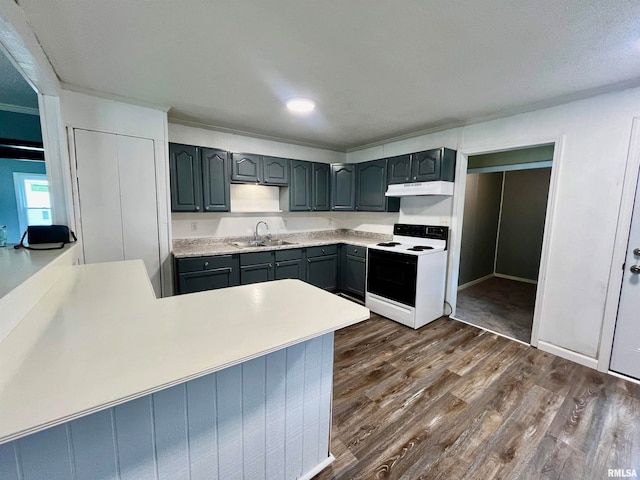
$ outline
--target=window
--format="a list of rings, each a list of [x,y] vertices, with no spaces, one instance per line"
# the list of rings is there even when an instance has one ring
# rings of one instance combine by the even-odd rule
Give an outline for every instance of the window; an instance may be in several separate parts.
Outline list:
[[[51,225],[52,223],[48,180],[45,174],[22,173],[14,172],[14,179],[20,231],[23,232],[31,225]]]

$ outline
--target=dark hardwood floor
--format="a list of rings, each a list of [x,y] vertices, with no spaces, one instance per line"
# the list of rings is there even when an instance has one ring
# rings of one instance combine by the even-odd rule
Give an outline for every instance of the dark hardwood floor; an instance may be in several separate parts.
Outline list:
[[[497,277],[493,277],[459,291],[456,309],[456,318],[527,343],[531,342],[532,329],[536,291],[537,285]]]
[[[385,478],[420,479],[608,479],[608,469],[634,469],[640,476],[640,386],[593,370],[459,322],[443,318],[416,331],[373,314],[369,321],[335,332],[334,394],[331,450],[337,460],[317,476],[316,480]]]

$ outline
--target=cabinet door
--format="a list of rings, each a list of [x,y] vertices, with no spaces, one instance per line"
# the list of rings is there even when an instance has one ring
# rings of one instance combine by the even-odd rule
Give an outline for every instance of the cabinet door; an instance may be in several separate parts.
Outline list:
[[[330,164],[313,163],[312,202],[312,210],[317,211],[330,211]]]
[[[357,164],[356,210],[361,211],[386,211],[386,199],[385,195],[386,189],[386,160],[383,159]]]
[[[388,159],[388,173],[387,184],[397,184],[406,183],[411,181],[411,155],[404,155],[400,156],[394,157]]]
[[[419,152],[412,155],[412,181],[422,182],[427,181],[441,180],[441,149],[435,149],[422,152]]]
[[[228,153],[225,151],[207,148],[200,149],[202,166],[203,202],[204,211],[213,212],[224,212],[229,211],[230,199],[230,189],[228,179]]]
[[[202,210],[202,197],[201,166],[199,161],[197,148],[193,146],[174,144],[169,144],[170,160],[171,207],[173,212],[193,212]]]
[[[273,263],[264,263],[262,264],[240,266],[240,281],[241,285],[264,282],[274,280],[274,276]]]
[[[305,280],[304,269],[304,264],[302,259],[293,259],[295,260],[276,261],[275,266],[275,280],[288,279],[296,279]]]
[[[264,178],[262,179],[264,184],[285,186],[289,184],[289,160],[287,159],[265,156],[263,159],[263,166]]]
[[[178,281],[179,293],[184,294],[229,287],[238,285],[238,281],[231,266],[201,271],[178,274]]]
[[[343,259],[342,269],[343,279],[342,289],[346,292],[360,299],[364,298],[365,282],[365,258],[346,254]]]
[[[261,158],[259,155],[239,153],[231,153],[231,166],[232,164],[231,180],[237,182],[257,183],[261,181],[262,176],[261,167]]]
[[[312,162],[293,160],[291,162],[291,173],[289,189],[290,211],[311,211],[311,170]]]
[[[355,210],[355,164],[335,164],[331,166],[331,210],[338,211],[351,211]]]
[[[310,258],[307,258],[307,282],[320,288],[330,291],[336,291],[338,288],[337,282],[338,278],[338,254],[331,254],[333,255],[328,255]]]

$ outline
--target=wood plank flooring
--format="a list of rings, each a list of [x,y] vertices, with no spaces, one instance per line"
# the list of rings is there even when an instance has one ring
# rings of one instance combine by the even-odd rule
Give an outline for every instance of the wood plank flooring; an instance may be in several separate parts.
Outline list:
[[[531,338],[536,291],[537,285],[496,277],[494,277],[459,291],[456,309],[456,317],[473,325],[491,330],[530,344]]]
[[[640,476],[640,386],[590,369],[552,355],[456,321],[442,318],[416,331],[373,314],[370,320],[336,332],[335,348],[333,422],[331,449],[337,460],[317,476],[315,480],[388,478],[399,479],[607,479],[608,469],[635,469]]]

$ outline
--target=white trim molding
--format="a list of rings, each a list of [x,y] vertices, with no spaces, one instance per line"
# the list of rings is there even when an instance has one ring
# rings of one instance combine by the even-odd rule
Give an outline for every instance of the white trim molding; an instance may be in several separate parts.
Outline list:
[[[457,289],[458,292],[472,286],[493,278],[496,275],[493,273],[487,275],[458,286]]]
[[[538,285],[538,281],[521,277],[509,275],[498,273],[497,272],[493,275],[496,277],[520,282],[525,283]]]
[[[538,340],[537,348],[548,353],[561,357],[579,364],[593,369],[597,369],[598,360],[594,358],[560,347],[542,340]]]
[[[0,103],[0,111],[5,111],[15,113],[24,114],[28,115],[39,116],[39,109],[34,107],[27,107],[23,106]]]

